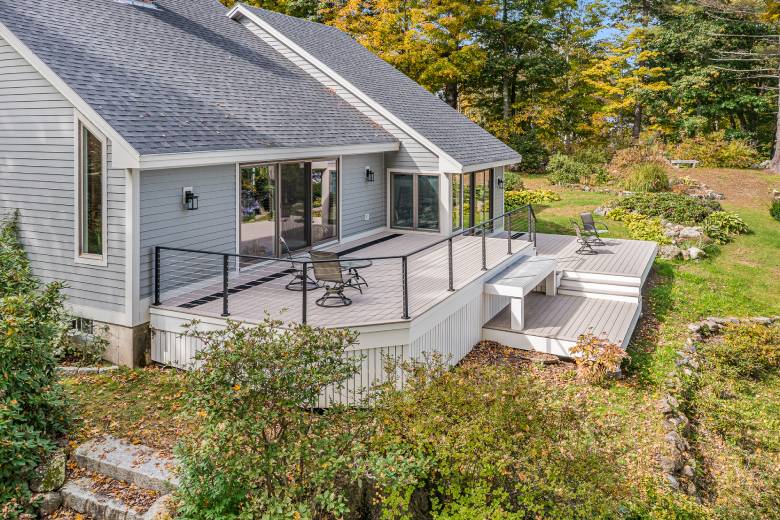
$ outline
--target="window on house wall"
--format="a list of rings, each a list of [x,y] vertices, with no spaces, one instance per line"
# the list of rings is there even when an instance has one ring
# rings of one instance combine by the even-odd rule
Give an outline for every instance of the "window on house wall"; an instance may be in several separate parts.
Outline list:
[[[83,125],[80,125],[79,141],[79,253],[83,256],[104,256],[104,206],[105,202],[104,183],[105,168],[103,143],[99,138]]]

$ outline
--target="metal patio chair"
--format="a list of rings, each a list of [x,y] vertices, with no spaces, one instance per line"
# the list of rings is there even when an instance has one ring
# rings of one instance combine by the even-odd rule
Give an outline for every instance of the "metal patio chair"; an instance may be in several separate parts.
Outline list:
[[[294,259],[289,247],[284,238],[279,237],[282,255],[283,255],[290,261],[293,277],[284,288],[294,291],[302,291],[303,287],[304,276],[301,262]],[[308,285],[308,289],[315,289],[319,287],[319,284],[307,273],[305,278]]]
[[[593,238],[593,244],[600,246],[606,245],[599,235],[609,233],[608,227],[604,223],[595,221],[591,212],[585,212],[580,214],[580,217],[582,221],[584,234],[589,235]]]
[[[595,241],[593,237],[583,233],[577,221],[572,219],[570,223],[574,229],[579,247],[575,252],[576,254],[587,255],[597,254],[598,253],[593,247]]]
[[[345,280],[343,275],[342,268],[336,253],[319,251],[311,251],[310,255],[313,263],[314,276],[316,280],[325,290],[325,294],[315,301],[317,305],[323,307],[338,307],[351,305],[352,301],[344,295],[345,288],[349,286],[349,280]]]

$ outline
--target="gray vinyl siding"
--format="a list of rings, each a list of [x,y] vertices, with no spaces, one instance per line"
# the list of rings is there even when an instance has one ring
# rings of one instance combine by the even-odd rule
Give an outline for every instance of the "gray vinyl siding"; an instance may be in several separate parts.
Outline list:
[[[341,169],[342,179],[341,183],[342,193],[341,197],[342,235],[344,239],[357,234],[384,227],[386,223],[386,179],[383,167],[383,159],[382,154],[343,156]],[[366,181],[365,170],[368,165],[375,174],[375,180],[371,182]],[[368,212],[369,220],[364,219]]]
[[[153,262],[155,245],[227,253],[236,253],[236,176],[234,164],[214,166],[141,171],[140,180],[140,293],[142,298],[151,296],[153,289]],[[199,209],[191,211],[184,209],[182,203],[182,187],[191,187],[199,199]],[[182,272],[175,275],[186,277],[186,269],[195,259],[180,254],[175,260]],[[168,256],[171,260],[168,266],[174,261],[172,256]]]
[[[398,152],[388,153],[386,157],[386,168],[426,171],[439,171],[439,160],[438,156],[399,128],[378,112],[314,66],[249,19],[244,18],[240,21],[251,31],[269,45],[320,82],[400,141],[400,148]],[[381,77],[376,79],[381,82]]]
[[[125,194],[126,170],[107,170],[107,267],[75,263],[76,245],[74,238],[75,196],[74,107],[45,79],[4,40],[0,37],[0,214],[18,209],[20,213],[20,237],[30,260],[33,272],[43,282],[62,281],[67,284],[65,291],[69,303],[102,311],[125,312]],[[107,149],[109,166],[111,162],[110,142]]]

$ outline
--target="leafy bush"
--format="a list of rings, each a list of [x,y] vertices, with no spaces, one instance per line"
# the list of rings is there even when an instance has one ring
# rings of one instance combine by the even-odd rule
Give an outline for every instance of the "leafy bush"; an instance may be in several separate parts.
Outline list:
[[[0,513],[5,517],[14,517],[30,508],[30,491],[27,484],[32,472],[46,453],[55,447],[54,440],[65,432],[69,422],[69,408],[55,374],[56,362],[54,347],[59,342],[64,331],[61,286],[55,283],[41,288],[30,273],[29,265],[16,235],[16,218],[12,217],[0,230],[0,375],[0,461]]]
[[[716,242],[722,244],[728,243],[731,239],[732,235],[746,234],[750,231],[748,226],[737,213],[722,211],[716,211],[707,216],[702,225],[705,233]]]
[[[672,168],[671,164],[664,155],[661,147],[657,145],[651,144],[649,145],[638,145],[625,148],[616,151],[611,160],[608,168],[612,175],[622,179],[634,167],[641,164],[654,164],[666,170],[670,170]]]
[[[377,424],[381,426],[372,440],[370,452],[395,470],[377,481],[377,498],[382,502],[384,518],[603,518],[619,516],[620,500],[615,498],[623,475],[613,464],[608,463],[609,437],[583,413],[580,398],[562,388],[548,385],[526,372],[519,372],[508,367],[472,366],[448,370],[435,360],[427,365],[407,365],[406,388],[400,391],[391,386],[385,388],[375,406]]]
[[[743,169],[752,167],[761,161],[761,157],[757,150],[745,139],[726,139],[723,131],[685,139],[675,147],[671,153],[678,159],[698,160],[701,167],[739,168]]]
[[[361,359],[345,356],[345,349],[355,341],[356,335],[350,331],[312,328],[301,324],[282,329],[282,323],[267,319],[256,327],[244,327],[231,320],[223,331],[199,332],[194,322],[188,332],[203,341],[204,347],[196,356],[198,367],[189,374],[186,395],[189,413],[199,420],[196,434],[184,440],[177,450],[182,462],[181,513],[185,518],[312,518],[343,517],[348,509],[345,489],[355,480],[358,463],[362,458],[360,441],[364,433],[356,419],[362,411],[335,405],[321,414],[314,413],[320,394],[331,385],[337,386],[356,372]]]
[[[720,340],[708,343],[706,350],[706,357],[721,371],[725,371],[733,378],[745,378],[756,379],[767,373],[777,371],[780,367],[780,330],[777,326],[771,327],[755,323],[726,324]]]
[[[525,189],[524,184],[520,177],[518,173],[509,171],[505,171],[503,176],[504,182],[504,189],[507,191],[521,191]]]
[[[571,185],[580,183],[581,180],[591,175],[592,170],[590,165],[578,161],[570,156],[558,153],[552,156],[547,165],[548,181],[553,184],[560,185]]]
[[[94,366],[101,362],[103,355],[110,344],[106,337],[108,330],[108,326],[104,326],[94,334],[87,334],[71,329],[66,333],[63,339],[55,350],[55,355],[59,361],[81,366]]]
[[[504,195],[504,211],[508,212],[523,206],[530,204],[542,204],[561,200],[560,195],[553,191],[539,189],[539,190],[506,191]]]
[[[773,201],[771,202],[769,211],[771,216],[776,220],[780,221],[780,199],[773,199]]]
[[[609,219],[625,223],[628,230],[630,238],[637,240],[646,240],[655,241],[662,245],[671,243],[671,239],[664,234],[664,229],[659,218],[650,218],[645,215],[636,212],[632,212],[622,208],[616,208],[609,211],[606,216]]]
[[[670,187],[670,182],[666,170],[657,164],[653,163],[642,163],[632,168],[629,174],[621,180],[621,184],[622,188],[629,191],[642,192],[654,192],[669,191]]]
[[[579,162],[595,166],[600,166],[602,167],[610,162],[611,154],[606,146],[588,146],[577,149],[572,156]]]
[[[689,225],[695,225],[701,223],[713,212],[721,210],[721,206],[717,201],[701,199],[682,194],[667,192],[660,193],[640,193],[616,199],[608,203],[608,206],[614,209],[620,208],[630,211],[634,211],[650,217],[659,217],[678,224]]]
[[[579,377],[592,384],[602,384],[619,370],[622,362],[628,355],[622,348],[606,339],[590,333],[586,333],[579,336],[576,344],[569,350],[574,357]]]

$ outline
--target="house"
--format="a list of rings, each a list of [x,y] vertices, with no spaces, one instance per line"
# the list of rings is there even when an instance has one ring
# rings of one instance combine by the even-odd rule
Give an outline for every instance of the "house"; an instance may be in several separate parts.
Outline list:
[[[65,280],[70,310],[85,322],[109,326],[112,361],[128,365],[140,363],[151,342],[151,360],[184,367],[198,342],[181,334],[181,324],[198,317],[205,327],[222,325],[227,317],[253,322],[268,312],[284,320],[358,329],[362,335],[355,355],[365,355],[366,378],[377,376],[382,356],[415,357],[427,350],[444,349],[457,362],[483,334],[483,325],[501,316],[514,296],[485,290],[486,283],[510,271],[522,277],[546,242],[555,250],[556,238],[536,236],[532,208],[503,212],[503,168],[522,160],[513,150],[336,29],[240,4],[228,11],[217,0],[0,0],[0,210],[20,209],[21,236],[36,275],[46,281]],[[312,249],[334,251],[366,285],[348,288],[353,306],[325,308],[315,304],[322,290],[306,281],[318,267],[303,253]],[[630,277],[632,309],[612,311],[637,317],[636,279],[643,283],[650,250],[645,252]],[[557,262],[543,263],[541,279],[553,294],[566,284]],[[524,299],[536,287],[525,287],[518,298]]]

